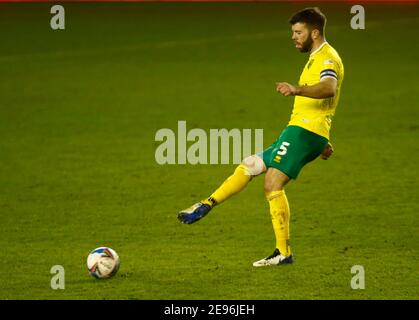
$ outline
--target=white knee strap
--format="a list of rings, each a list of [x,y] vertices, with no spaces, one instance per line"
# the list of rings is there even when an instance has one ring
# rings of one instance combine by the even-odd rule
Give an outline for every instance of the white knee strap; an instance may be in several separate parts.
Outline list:
[[[243,160],[242,164],[246,166],[250,175],[255,176],[256,176],[266,171],[266,169],[265,165],[263,161],[259,156],[255,155],[251,155]]]

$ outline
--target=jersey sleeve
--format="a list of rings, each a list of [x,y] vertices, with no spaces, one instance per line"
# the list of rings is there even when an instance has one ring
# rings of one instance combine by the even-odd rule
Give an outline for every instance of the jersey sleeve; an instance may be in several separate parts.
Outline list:
[[[329,58],[322,60],[322,64],[320,74],[320,81],[327,78],[334,78],[338,81],[339,75],[338,68],[338,63],[335,59]]]

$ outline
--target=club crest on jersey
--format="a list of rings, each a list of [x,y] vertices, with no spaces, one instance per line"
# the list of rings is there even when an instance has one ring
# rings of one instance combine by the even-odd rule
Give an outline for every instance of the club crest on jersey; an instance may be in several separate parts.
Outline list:
[[[314,59],[312,59],[308,62],[307,69],[309,69],[310,68],[314,61]]]

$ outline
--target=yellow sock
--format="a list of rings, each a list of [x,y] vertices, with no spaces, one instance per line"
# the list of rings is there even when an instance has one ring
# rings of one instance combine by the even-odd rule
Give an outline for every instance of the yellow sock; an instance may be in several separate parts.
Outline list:
[[[246,166],[241,164],[235,169],[234,174],[227,178],[224,182],[210,197],[200,202],[213,206],[221,203],[233,195],[239,192],[244,189],[252,178],[252,176],[250,175]]]
[[[290,235],[289,232],[289,227],[290,211],[288,201],[284,190],[280,190],[278,191],[274,191],[266,194],[266,196],[270,206],[270,212],[272,220],[273,227],[276,239],[276,246],[279,250],[282,255],[287,256],[291,255],[291,250],[289,244]]]

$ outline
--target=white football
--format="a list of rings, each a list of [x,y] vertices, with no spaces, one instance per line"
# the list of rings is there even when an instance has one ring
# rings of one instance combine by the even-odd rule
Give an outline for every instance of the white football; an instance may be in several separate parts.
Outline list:
[[[115,275],[119,269],[120,264],[120,260],[118,254],[112,249],[108,247],[100,247],[95,249],[88,255],[87,262],[87,267],[91,275],[96,278],[101,279],[105,278],[109,278]]]

